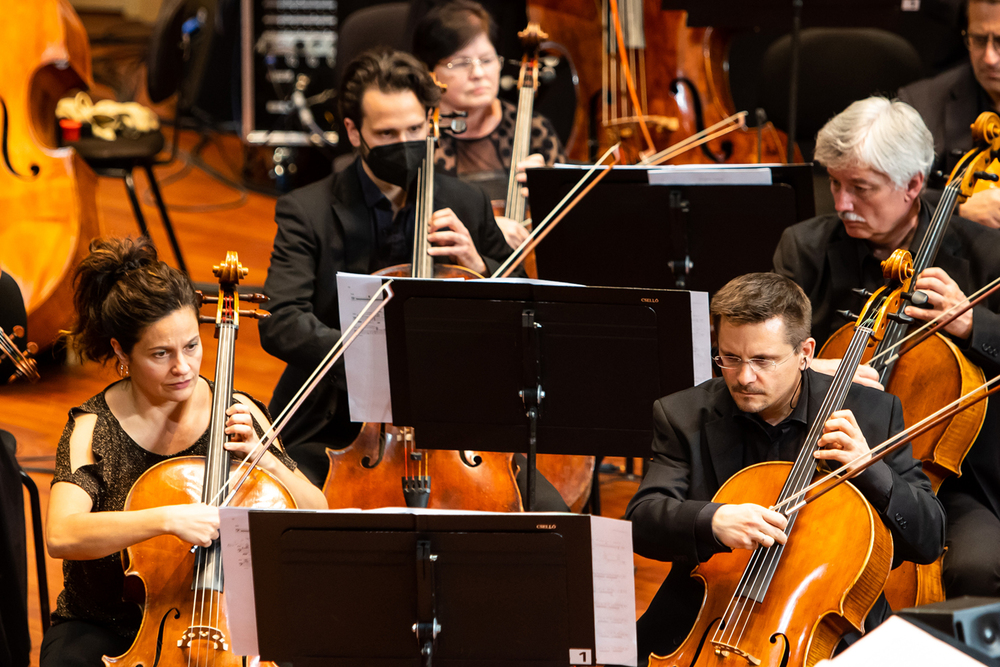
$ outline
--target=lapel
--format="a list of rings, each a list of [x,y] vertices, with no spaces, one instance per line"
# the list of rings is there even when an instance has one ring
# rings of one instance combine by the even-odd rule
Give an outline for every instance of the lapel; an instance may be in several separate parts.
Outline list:
[[[964,75],[951,88],[947,97],[944,109],[946,145],[965,150],[971,149],[973,144],[969,127],[971,122],[976,119],[979,96],[978,84],[975,77],[970,63],[964,71]]]
[[[714,489],[718,489],[727,480],[742,469],[743,455],[742,436],[735,420],[738,410],[726,386],[722,383],[722,393],[716,407],[713,420],[705,423],[704,436],[716,477]]]
[[[807,368],[805,372],[809,375],[808,386],[807,429],[812,427],[818,416],[818,412],[824,401],[832,383],[832,376],[819,373]]]
[[[374,240],[370,213],[366,205],[355,162],[338,175],[333,185],[332,207],[336,225],[338,221],[343,231],[345,270],[356,273],[368,273],[371,259],[370,255]]]
[[[856,241],[847,236],[843,229],[843,225],[839,225],[838,236],[843,236],[827,246],[826,259],[827,265],[830,269],[830,294],[839,294],[861,286],[857,284],[858,276],[863,275],[861,262]]]

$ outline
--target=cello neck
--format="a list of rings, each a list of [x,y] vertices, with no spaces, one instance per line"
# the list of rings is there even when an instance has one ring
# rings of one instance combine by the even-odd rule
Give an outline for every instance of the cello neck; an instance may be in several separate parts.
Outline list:
[[[426,139],[425,154],[423,164],[418,173],[415,214],[415,228],[412,261],[412,277],[419,278],[433,278],[434,274],[433,258],[427,253],[430,246],[428,239],[430,221],[433,214],[434,180],[434,155],[436,139],[438,128],[438,110],[435,110],[430,133]]]
[[[534,85],[522,85],[520,89],[516,120],[514,132],[506,200],[505,216],[518,222],[523,222],[525,218],[526,201],[522,193],[522,189],[517,180],[517,165],[529,155],[530,149],[531,129],[535,91]],[[538,74],[536,68],[532,78]]]
[[[932,217],[913,262],[914,266],[914,276],[918,275],[933,264],[956,207],[956,204],[961,193],[962,178],[954,178],[946,187]],[[896,355],[882,354],[886,349],[897,346],[906,334],[907,324],[893,322],[888,325],[886,334],[876,347],[875,358],[871,365],[879,375],[880,381],[885,387],[888,383],[895,363]]]

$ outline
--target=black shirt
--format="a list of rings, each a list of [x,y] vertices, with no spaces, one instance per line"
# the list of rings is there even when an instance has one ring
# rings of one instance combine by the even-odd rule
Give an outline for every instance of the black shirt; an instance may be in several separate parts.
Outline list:
[[[374,249],[371,255],[370,273],[387,267],[410,262],[412,258],[412,251],[415,223],[415,207],[408,197],[406,205],[394,215],[391,203],[368,175],[363,166],[362,160],[358,159],[355,164],[359,177],[366,206],[370,212],[373,226]]]

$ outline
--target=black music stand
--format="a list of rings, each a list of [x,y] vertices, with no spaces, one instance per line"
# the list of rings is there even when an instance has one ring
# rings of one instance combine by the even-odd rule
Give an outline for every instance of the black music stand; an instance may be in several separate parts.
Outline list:
[[[809,165],[774,166],[762,165],[771,171],[772,185],[649,185],[649,168],[615,169],[589,192],[581,205],[571,210],[535,250],[539,277],[549,280],[628,287],[679,288],[714,292],[734,277],[751,272],[772,270],[772,255],[785,228],[815,214],[812,171]],[[541,221],[581,177],[587,167],[563,167],[527,170],[533,220]]]
[[[775,26],[787,22],[792,36],[792,52],[789,89],[788,163],[793,161],[796,129],[800,52],[800,34],[802,27],[894,27],[899,21],[901,12],[919,10],[921,0],[714,0],[710,3],[696,0],[661,0],[661,8],[665,10],[684,10],[688,12],[687,25],[693,27],[697,26],[748,30],[764,26]]]
[[[415,427],[421,448],[528,452],[528,509],[534,506],[534,453],[647,457],[652,436],[650,406],[659,397],[692,386],[711,377],[707,294],[678,291],[543,285],[520,282],[415,280],[403,279],[393,283],[394,298],[385,307],[385,329],[393,423]]]
[[[596,664],[613,658],[615,663],[635,665],[634,586],[630,524],[615,519],[567,514],[505,514],[251,511],[242,524],[223,515],[222,535],[228,585],[246,591],[247,578],[252,577],[257,646],[262,660],[292,661],[295,667],[362,665],[384,667],[451,666],[468,665],[543,667]]]

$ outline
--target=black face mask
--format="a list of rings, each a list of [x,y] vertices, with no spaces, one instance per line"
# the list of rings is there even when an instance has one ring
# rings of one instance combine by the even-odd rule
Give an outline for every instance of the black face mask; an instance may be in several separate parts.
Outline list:
[[[422,166],[426,151],[426,142],[422,140],[393,143],[372,148],[362,139],[362,145],[368,152],[362,156],[371,171],[378,179],[406,189],[416,179],[418,169]]]

